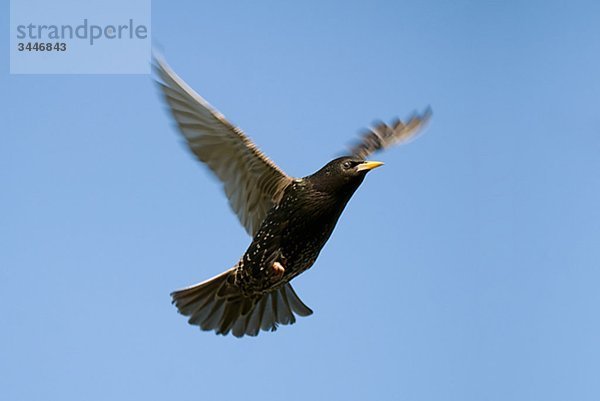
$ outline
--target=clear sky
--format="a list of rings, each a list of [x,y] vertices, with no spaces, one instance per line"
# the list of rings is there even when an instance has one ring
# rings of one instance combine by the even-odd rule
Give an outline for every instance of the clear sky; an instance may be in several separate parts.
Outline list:
[[[170,303],[170,291],[206,279],[233,265],[251,241],[232,214],[218,183],[185,149],[149,75],[9,76],[6,58],[0,78],[3,129],[0,138],[0,397],[4,400],[318,400],[595,401],[600,399],[600,114],[600,3],[596,1],[479,1],[197,2],[177,3],[155,0],[152,10],[154,42],[178,74],[242,129],[291,176],[308,175],[336,156],[374,119],[392,120],[431,105],[435,114],[424,135],[408,145],[376,156],[387,165],[371,173],[349,204],[314,268],[295,280],[295,289],[316,314],[256,338],[220,337],[188,325]],[[8,32],[8,13],[3,13],[0,30]],[[8,39],[1,50],[8,55]]]

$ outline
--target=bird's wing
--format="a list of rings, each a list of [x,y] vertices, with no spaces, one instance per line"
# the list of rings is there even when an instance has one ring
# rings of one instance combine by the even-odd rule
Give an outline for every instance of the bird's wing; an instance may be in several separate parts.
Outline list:
[[[390,125],[380,122],[362,136],[361,141],[351,148],[351,154],[356,157],[363,160],[372,153],[382,150],[396,144],[404,143],[413,138],[420,132],[422,128],[431,116],[432,112],[429,107],[421,114],[415,114],[410,117],[406,123],[400,120],[396,120]]]
[[[292,180],[255,146],[253,142],[237,127],[233,125],[221,114],[177,76],[163,60],[155,58],[154,68],[162,82],[158,82],[161,89],[181,132],[185,138],[189,147],[199,160],[207,164],[222,182],[231,207],[248,233],[252,236],[256,233],[270,208],[279,201],[284,189]]]

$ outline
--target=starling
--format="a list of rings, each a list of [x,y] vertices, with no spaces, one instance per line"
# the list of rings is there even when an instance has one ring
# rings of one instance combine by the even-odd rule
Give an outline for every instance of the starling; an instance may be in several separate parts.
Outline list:
[[[369,171],[384,163],[365,160],[371,153],[413,138],[431,116],[429,107],[421,114],[415,114],[405,123],[399,120],[389,125],[378,123],[352,148],[349,155],[332,160],[314,174],[301,178],[290,177],[265,156],[241,130],[233,125],[175,74],[163,60],[155,58],[154,67],[159,79],[158,84],[177,124],[190,149],[199,160],[207,165],[223,184],[229,204],[252,239],[251,244],[235,266],[213,278],[172,293],[172,301],[181,314],[189,317],[189,323],[224,336],[230,332],[237,337],[257,335],[260,330],[273,331],[280,325],[294,324],[297,316],[307,316],[313,313],[300,299],[290,284],[291,280],[312,266],[331,234],[344,208]]]

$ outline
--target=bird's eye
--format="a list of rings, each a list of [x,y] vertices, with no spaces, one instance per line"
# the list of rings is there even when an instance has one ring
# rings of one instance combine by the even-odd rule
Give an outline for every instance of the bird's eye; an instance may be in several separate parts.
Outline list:
[[[350,161],[346,161],[343,163],[343,167],[346,169],[348,169],[352,167],[352,163]]]

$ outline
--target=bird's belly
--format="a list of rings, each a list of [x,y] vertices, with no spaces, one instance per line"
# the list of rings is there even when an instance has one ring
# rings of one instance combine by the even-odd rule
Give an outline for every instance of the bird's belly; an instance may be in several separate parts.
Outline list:
[[[289,261],[287,274],[290,280],[308,269],[314,264],[323,248],[330,236],[333,230],[333,225],[327,224],[322,224],[319,226],[296,230],[289,235],[283,235],[282,248]]]
[[[245,294],[252,294],[268,292],[288,282],[308,269],[315,263],[321,248],[314,243],[298,243],[293,247],[288,249],[284,248],[278,249],[275,254],[264,254],[257,260],[248,257],[247,252],[238,263],[236,267],[235,281]]]
[[[269,292],[288,282],[310,268],[315,262],[322,248],[331,234],[331,228],[322,226],[319,231],[309,230],[305,231],[291,230],[278,238],[267,241],[253,242],[236,266],[235,282],[246,295]]]
[[[246,252],[238,264],[236,271],[236,282],[246,294],[268,292],[288,282],[311,267],[315,262],[321,250],[329,238],[336,224],[340,213],[322,213],[316,216],[305,213],[296,213],[288,211],[279,211],[287,213],[283,218],[277,215],[267,217],[268,221],[264,223]],[[278,224],[272,222],[277,220]]]

